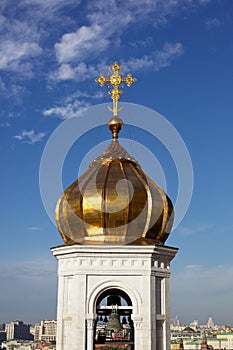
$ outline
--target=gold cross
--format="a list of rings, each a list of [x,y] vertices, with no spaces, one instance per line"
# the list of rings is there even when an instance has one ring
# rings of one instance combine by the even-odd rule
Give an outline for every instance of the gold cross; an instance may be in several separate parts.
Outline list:
[[[125,77],[119,75],[119,71],[123,69],[123,67],[118,64],[119,63],[115,61],[113,65],[108,68],[114,72],[111,76],[107,78],[104,74],[100,74],[100,76],[94,80],[99,83],[102,88],[106,83],[110,83],[110,85],[114,88],[108,92],[110,94],[113,101],[113,109],[109,108],[113,113],[113,116],[117,116],[117,113],[122,110],[123,107],[119,109],[118,108],[118,102],[123,91],[118,88],[122,83],[126,83],[126,84],[129,88],[135,81],[136,83],[136,78],[132,78],[132,74],[129,74]]]

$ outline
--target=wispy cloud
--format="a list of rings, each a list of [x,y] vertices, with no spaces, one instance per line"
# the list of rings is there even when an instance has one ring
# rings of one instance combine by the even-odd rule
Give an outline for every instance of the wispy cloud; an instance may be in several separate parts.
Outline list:
[[[233,273],[233,266],[227,265],[219,265],[210,267],[206,267],[202,265],[186,265],[182,271],[177,274],[173,284],[177,292],[183,289],[183,291],[190,292],[193,290],[193,295],[200,293],[209,293],[210,296],[215,290],[215,293],[222,291],[229,291],[233,289],[233,281],[232,277]],[[193,288],[196,288],[196,294]]]
[[[129,58],[129,59],[121,62],[124,66],[125,70],[133,69],[134,71],[137,70],[151,69],[157,71],[170,65],[172,61],[180,56],[184,53],[183,45],[180,43],[174,43],[166,42],[160,50],[158,49],[147,55],[140,57]],[[77,65],[72,66],[72,64],[68,63],[62,63],[60,67],[50,75],[51,79],[59,81],[66,80],[76,80],[81,82],[85,80],[94,78],[98,75],[100,71],[103,72],[107,70],[107,65],[103,63],[103,62],[97,65],[87,64],[84,62],[82,62]],[[64,51],[67,52],[67,50]]]
[[[0,127],[5,128],[5,127],[9,127],[12,125],[8,122],[2,122],[1,124],[0,122]]]
[[[3,70],[19,72],[31,75],[31,71],[32,65],[27,60],[39,55],[42,51],[38,44],[34,42],[20,42],[12,40],[6,40],[0,42],[0,70]]]
[[[37,226],[31,226],[27,228],[27,230],[32,231],[38,231],[42,230],[42,228]]]
[[[202,5],[204,5],[211,2],[212,1],[214,0],[199,0],[199,3]]]
[[[23,0],[14,4],[11,2],[1,0],[1,7],[2,13],[0,17],[0,70],[10,72],[15,72],[27,78],[32,78],[35,73],[35,65],[41,65],[45,57],[47,62],[49,58],[48,53],[50,42],[49,38],[52,31],[48,31],[48,22],[50,26],[55,24],[59,25],[60,30],[70,23],[70,18],[61,11],[66,7],[78,6],[79,1],[73,0]],[[38,60],[46,50],[46,56]]]
[[[2,81],[1,76],[0,79],[0,90],[1,94],[5,94],[7,90],[6,87],[5,82]]]
[[[15,17],[3,16],[1,18],[0,34],[1,38],[0,45],[0,70],[20,73],[28,77],[32,76],[33,66],[33,62],[34,58],[38,56],[42,53],[42,49],[39,43],[40,36],[37,28],[34,24],[27,20],[27,16],[25,12],[26,20],[20,20]]]
[[[203,269],[203,265],[193,264],[195,265],[188,265],[184,266],[184,269],[188,271],[199,271]]]
[[[1,291],[0,295],[1,311],[1,320],[10,321],[15,318],[22,319],[27,322],[35,322],[46,318],[55,317],[56,299],[56,260],[51,256],[41,256],[30,259],[13,261],[8,259],[7,261],[1,260]],[[25,294],[28,297],[25,299]]]
[[[79,112],[85,108],[89,107],[90,105],[90,103],[85,101],[78,101],[78,100],[73,103],[68,103],[67,105],[54,107],[47,109],[43,111],[43,115],[47,117],[48,116],[55,116],[60,118],[64,120],[65,119],[72,118],[80,116]]]
[[[41,278],[46,279],[50,277],[55,271],[56,270],[56,266],[55,262],[51,259],[47,258],[34,258],[36,259],[22,261],[12,262],[9,263],[9,261],[6,263],[2,262],[1,268],[2,273],[2,277],[8,277],[20,279],[24,278],[25,279],[31,279],[40,281]]]
[[[221,25],[221,21],[217,18],[209,18],[205,21],[205,25],[208,30],[209,30],[220,27]]]
[[[89,92],[77,90],[78,91],[74,91],[76,92],[66,97],[65,100],[66,103],[75,101],[76,100],[79,98],[96,99],[98,99],[103,97],[103,93],[102,91],[98,91],[93,94],[89,93]]]
[[[206,4],[208,0],[191,1],[183,0],[171,1],[151,0],[129,1],[122,3],[120,12],[117,2],[113,0],[106,4],[101,0],[97,0],[94,5],[88,5],[87,24],[77,28],[77,30],[63,34],[59,41],[54,46],[56,56],[59,67],[53,74],[53,78],[59,81],[73,79],[81,81],[91,78],[97,74],[101,70],[89,62],[96,58],[100,58],[103,66],[103,52],[108,58],[111,46],[113,50],[123,49],[125,44],[122,39],[125,31],[133,27],[140,22],[146,21],[147,25],[154,28],[163,22],[164,25],[170,16],[174,16],[181,11],[185,9],[187,11],[189,7],[192,8]],[[162,49],[155,50],[151,55],[152,48],[154,49],[154,42],[151,36],[144,46],[148,49],[148,54],[141,57],[129,58],[124,59],[128,65],[137,69],[144,68],[158,70],[170,65],[173,59],[177,58],[183,54],[184,49],[181,43],[165,43]],[[117,26],[111,25],[117,22]],[[126,56],[128,50],[125,50]],[[132,46],[132,42],[128,43]]]
[[[50,116],[54,116],[60,118],[64,120],[69,118],[80,117],[82,114],[82,110],[92,105],[91,101],[102,97],[103,96],[102,92],[99,92],[92,95],[86,92],[77,91],[73,94],[72,94],[64,99],[63,105],[52,107],[47,109],[42,112],[44,116],[48,117]]]
[[[208,267],[196,264],[198,265],[187,265],[178,273],[171,276],[171,297],[172,313],[175,314],[179,313],[179,315],[183,320],[192,319],[206,320],[210,315],[218,322],[225,323],[232,319],[232,311],[229,307],[232,302],[233,281],[232,277],[233,273],[233,266],[229,265],[220,265]],[[221,296],[221,302],[219,302],[219,296]]]
[[[59,10],[61,8],[68,4],[69,5],[72,3],[74,3],[74,0],[22,0],[21,2],[23,6],[27,5],[36,6],[40,7],[44,9],[53,9],[53,11]]]
[[[28,93],[24,86],[17,84],[13,83],[10,81],[7,82],[7,84],[0,79],[0,93],[1,97],[4,97],[12,100],[14,104],[14,105],[19,104],[22,102],[24,97],[28,95]],[[14,113],[15,116],[18,113]]]
[[[158,70],[169,66],[174,59],[182,55],[184,51],[183,47],[181,43],[174,43],[166,42],[160,50],[155,50],[152,54],[146,55],[140,58],[131,58],[121,62],[126,70],[133,70],[133,71],[149,69]],[[88,108],[91,104],[90,100],[102,97],[102,92],[97,94],[92,95],[88,93],[82,93],[78,90],[76,93],[68,97],[62,105],[54,106],[43,111],[43,116],[55,116],[64,119],[80,116],[80,111],[84,108]],[[98,76],[99,72],[106,72],[108,67],[106,64],[101,63],[96,66],[87,64],[82,62],[77,66],[72,67],[72,65],[64,62],[57,71],[53,73],[53,79],[64,80],[74,79],[79,81],[83,81]]]
[[[105,32],[104,28],[96,24],[94,24],[89,27],[83,26],[73,33],[64,34],[61,39],[60,43],[55,43],[55,48],[57,59],[59,63],[78,61],[86,59],[89,55],[98,55],[106,49],[107,49],[111,41],[107,38],[111,35]]]
[[[169,43],[169,42],[164,44],[161,50],[154,51],[152,54],[143,56],[144,57],[138,58],[132,58],[127,61],[123,62],[124,67],[128,70],[129,69],[137,70],[150,69],[159,70],[170,65],[173,60],[178,57],[182,55],[184,51],[183,47],[181,43]]]
[[[29,131],[24,130],[19,134],[13,137],[21,142],[25,143],[32,144],[36,143],[40,141],[44,138],[46,134],[43,132],[35,133],[35,131],[33,129]]]
[[[213,229],[213,224],[205,223],[199,223],[192,226],[193,227],[180,226],[177,228],[177,232],[183,235],[192,235],[204,232],[210,230],[212,227]]]
[[[0,70],[19,73],[28,78],[32,78],[35,73],[35,67],[43,66],[45,71],[50,69],[47,65],[49,59],[54,64],[54,57],[57,61],[57,69],[53,69],[53,73],[47,73],[57,81],[74,79],[78,81],[83,81],[97,75],[100,70],[92,63],[96,58],[104,64],[113,55],[123,48],[127,61],[127,51],[125,45],[130,45],[124,41],[124,34],[131,28],[137,28],[138,24],[144,22],[154,30],[156,26],[165,25],[170,17],[174,17],[182,11],[192,10],[196,7],[205,5],[212,0],[143,0],[135,1],[131,0],[121,3],[120,8],[116,0],[105,2],[98,0],[84,5],[81,1],[73,0],[23,0],[13,7],[11,3],[3,0],[1,4],[2,12],[0,19]],[[150,56],[155,44],[152,36],[144,41],[144,47],[148,49],[148,55],[141,57],[137,57],[133,60],[140,60],[151,69],[160,69],[167,65],[168,60],[163,56],[165,52],[159,50]],[[78,22],[75,27],[73,18],[71,14],[71,10],[82,11],[82,26]],[[60,29],[55,31],[48,31],[48,24]],[[178,49],[175,42],[169,46]],[[151,64],[151,60],[159,63]],[[51,51],[53,46],[55,55]],[[68,28],[76,28],[69,31]],[[9,13],[14,14],[9,17]],[[177,54],[174,58],[181,55]]]
[[[100,65],[95,66],[93,65],[89,65],[84,62],[82,62],[77,65],[72,65],[68,63],[62,63],[60,67],[55,71],[50,74],[50,79],[57,81],[71,80],[75,80],[81,82],[85,80],[90,79],[98,75],[99,71],[102,71],[101,68],[104,68]]]

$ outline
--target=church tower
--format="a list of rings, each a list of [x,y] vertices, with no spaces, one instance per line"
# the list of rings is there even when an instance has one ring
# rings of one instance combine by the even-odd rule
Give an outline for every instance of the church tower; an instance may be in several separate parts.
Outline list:
[[[165,242],[171,230],[173,221],[173,205],[166,193],[144,172],[136,160],[128,154],[118,141],[118,135],[123,126],[123,122],[119,117],[118,101],[122,92],[120,88],[124,82],[128,87],[137,80],[130,74],[123,78],[119,73],[123,68],[116,62],[109,68],[113,71],[109,78],[102,74],[96,80],[102,87],[107,83],[113,88],[109,92],[113,101],[113,115],[108,125],[112,133],[112,142],[90,165],[89,169],[66,189],[57,202],[56,213],[57,227],[65,244],[51,249],[58,262],[57,350],[98,350],[116,349],[139,350],[170,350],[170,294],[169,289],[170,263],[177,252],[176,248],[166,246]]]

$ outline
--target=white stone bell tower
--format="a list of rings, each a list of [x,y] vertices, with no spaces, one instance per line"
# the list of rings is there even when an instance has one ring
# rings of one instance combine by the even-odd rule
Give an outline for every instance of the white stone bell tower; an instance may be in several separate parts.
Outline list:
[[[170,350],[170,298],[169,293],[170,263],[178,249],[162,246],[120,246],[108,247],[72,245],[53,248],[53,253],[58,260],[58,309],[57,350],[80,350],[84,349],[91,350],[95,349],[95,330],[97,319],[97,302],[103,294],[119,291],[119,295],[126,294],[131,301],[131,316],[134,328],[134,337],[132,349],[139,350],[155,349],[160,350]],[[112,347],[115,343],[108,342]]]

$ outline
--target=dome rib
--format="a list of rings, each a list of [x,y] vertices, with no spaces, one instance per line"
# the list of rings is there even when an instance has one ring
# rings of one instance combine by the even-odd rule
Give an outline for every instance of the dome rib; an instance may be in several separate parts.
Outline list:
[[[131,165],[130,165],[133,171],[139,180],[144,186],[145,190],[146,188],[147,198],[147,204],[146,204],[148,208],[147,209],[147,216],[146,221],[144,227],[143,233],[141,235],[142,238],[145,238],[149,227],[151,216],[152,196],[151,195],[150,189],[147,183],[143,180],[142,176],[140,177],[138,172],[136,172],[135,168]]]
[[[82,220],[85,232],[89,232],[88,233],[87,237],[88,239],[93,236],[90,230],[88,230],[89,225],[94,226],[89,222],[93,220],[92,216],[98,216],[98,211],[95,207],[93,210],[92,206],[90,211],[91,215],[90,217],[89,210],[88,200],[90,200],[93,198],[85,191],[91,192],[91,191],[90,187],[88,190],[88,186],[90,186],[90,184],[94,185],[94,192],[98,192],[99,189],[96,183],[98,181],[97,179],[97,175],[99,171],[101,168],[101,164],[98,164],[96,168],[92,168],[88,170],[85,174],[89,173],[86,178],[85,180],[86,180],[83,186],[82,187],[82,199],[83,209],[82,213],[83,215]],[[104,230],[103,226],[98,224],[100,230],[97,236],[103,235],[103,230]],[[99,210],[101,210],[102,204],[102,200],[100,206]],[[97,206],[97,204],[95,201],[94,205]],[[102,190],[100,195],[101,196],[102,194]],[[94,179],[96,181],[93,181],[93,177]]]
[[[130,194],[130,190],[128,182],[129,181],[126,174],[123,164],[123,162],[120,162],[120,166],[122,170],[122,172],[124,176],[125,180],[127,180],[128,194],[128,198]],[[126,213],[125,218],[126,220],[125,221],[126,223],[129,222],[129,206],[128,204],[125,208]],[[126,237],[128,233],[128,228],[127,226]]]
[[[109,165],[107,169],[104,181],[104,184],[102,188],[102,200],[103,198],[102,205],[102,213],[103,211],[102,220],[103,233],[105,236],[106,232],[106,190],[107,186],[106,186],[110,169],[111,168],[111,164]]]

